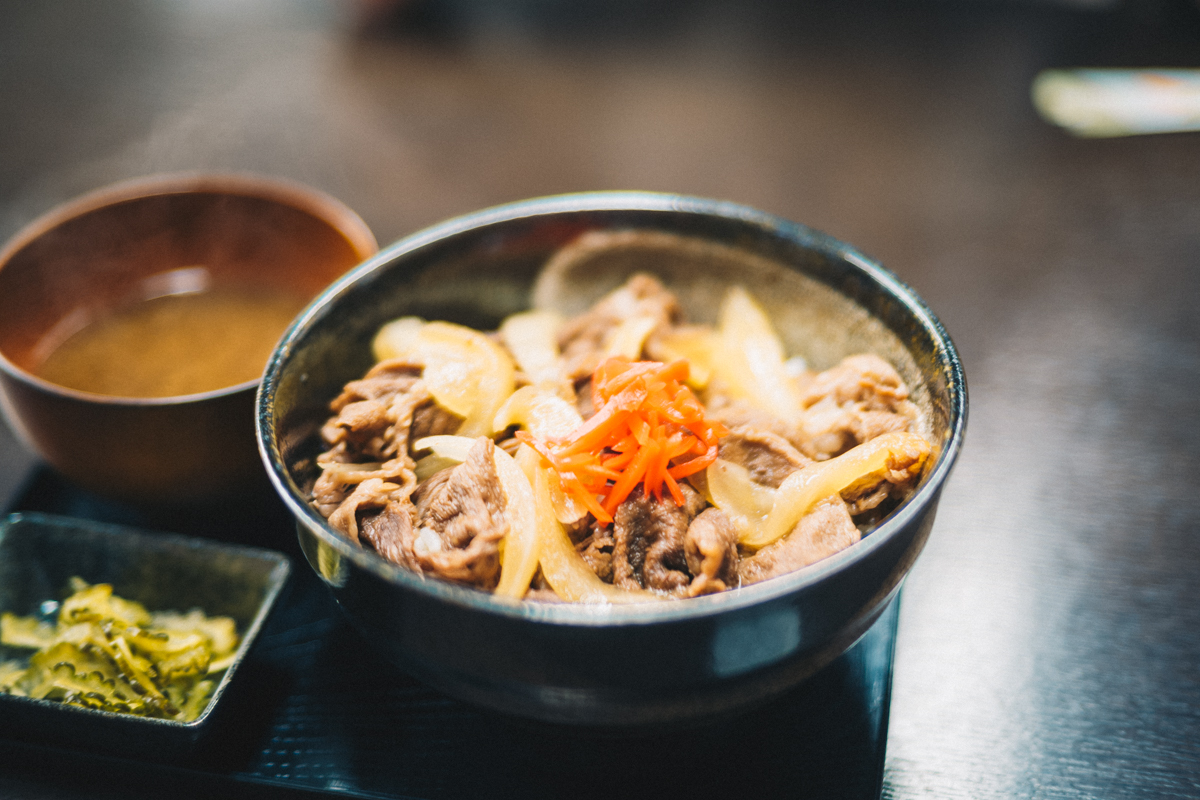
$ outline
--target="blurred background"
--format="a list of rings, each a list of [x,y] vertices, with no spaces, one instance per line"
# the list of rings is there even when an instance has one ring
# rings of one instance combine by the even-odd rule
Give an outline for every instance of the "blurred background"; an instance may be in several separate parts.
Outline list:
[[[639,189],[700,195],[748,204],[830,233],[882,261],[928,301],[961,349],[972,394],[966,448],[944,496],[933,538],[904,590],[883,797],[1173,797],[1200,794],[1194,742],[1200,741],[1198,607],[1200,487],[1200,133],[1078,139],[1040,119],[1029,97],[1035,75],[1052,67],[1200,67],[1200,6],[1167,0],[1050,2],[813,0],[392,0],[0,0],[0,240],[62,200],[114,181],[155,172],[196,169],[245,170],[293,178],[327,191],[363,215],[382,245],[450,216],[532,196],[584,190]],[[34,461],[0,427],[0,500],[14,496]]]

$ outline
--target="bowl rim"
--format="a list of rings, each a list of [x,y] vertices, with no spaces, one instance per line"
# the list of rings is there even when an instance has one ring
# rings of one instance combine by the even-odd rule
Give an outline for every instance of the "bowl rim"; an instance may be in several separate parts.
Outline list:
[[[20,251],[59,226],[109,206],[154,197],[191,194],[219,194],[257,198],[293,208],[325,223],[345,238],[361,262],[378,252],[378,243],[366,222],[346,204],[326,192],[290,179],[247,172],[178,171],[146,175],[108,184],[56,205],[24,225],[0,247],[0,271]],[[99,394],[66,387],[41,378],[15,364],[0,349],[0,372],[44,392],[100,405],[136,408],[185,405],[241,393],[255,388],[259,382],[258,378],[205,392],[149,398]]]
[[[471,610],[514,619],[573,626],[639,625],[688,620],[739,610],[819,585],[853,562],[863,560],[928,511],[937,498],[961,449],[967,414],[967,386],[959,355],[944,327],[924,301],[892,272],[847,244],[817,230],[741,204],[686,195],[639,191],[599,191],[539,197],[491,207],[443,221],[395,241],[334,282],[293,321],[268,361],[256,398],[256,440],[270,481],[295,518],[324,544],[363,570],[402,589]],[[846,261],[863,272],[907,309],[938,347],[938,365],[945,371],[949,398],[949,436],[920,487],[867,536],[838,553],[799,570],[732,591],[675,601],[619,604],[543,603],[509,599],[436,579],[426,579],[367,550],[334,531],[294,487],[274,440],[274,401],[279,373],[290,359],[296,340],[313,328],[336,302],[364,277],[454,236],[519,219],[556,214],[611,211],[686,212],[743,223],[794,243]]]

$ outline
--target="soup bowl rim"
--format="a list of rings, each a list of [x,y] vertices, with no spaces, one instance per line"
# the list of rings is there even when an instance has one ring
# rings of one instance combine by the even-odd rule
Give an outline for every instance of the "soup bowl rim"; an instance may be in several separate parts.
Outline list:
[[[110,206],[162,196],[208,194],[242,196],[270,201],[304,212],[325,223],[344,237],[356,253],[376,253],[378,243],[363,219],[346,204],[329,194],[290,179],[244,172],[179,171],[136,177],[98,188],[55,206],[23,226],[0,248],[0,271],[20,251],[59,226]],[[71,388],[44,379],[12,362],[0,348],[0,370],[14,379],[38,390],[74,400],[109,406],[135,408],[184,405],[203,402],[256,389],[260,377],[203,392],[157,397],[140,397],[95,393]]]

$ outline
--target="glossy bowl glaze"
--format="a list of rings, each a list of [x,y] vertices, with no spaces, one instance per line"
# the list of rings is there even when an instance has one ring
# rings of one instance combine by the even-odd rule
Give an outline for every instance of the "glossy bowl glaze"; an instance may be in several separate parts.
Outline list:
[[[510,713],[552,722],[616,727],[671,723],[725,713],[768,698],[796,684],[844,651],[864,633],[896,593],[929,535],[940,490],[960,449],[966,417],[966,384],[956,352],[941,325],[921,300],[892,274],[846,245],[803,226],[741,206],[696,198],[643,193],[595,193],[538,199],[490,209],[427,229],[388,247],[331,287],[294,323],[268,365],[257,401],[259,444],[271,478],[297,519],[299,539],[310,562],[363,635],[415,676],[456,697]],[[876,351],[896,364],[922,410],[935,456],[914,494],[858,544],[808,568],[738,590],[688,600],[625,606],[594,606],[503,601],[485,593],[417,576],[357,546],[333,530],[308,502],[320,426],[343,382],[359,377],[371,365],[370,340],[381,323],[409,313],[491,329],[507,314],[530,306],[535,278],[551,254],[584,231],[650,229],[696,237],[716,245],[722,257],[631,253],[585,268],[576,285],[590,298],[638,267],[661,274],[694,320],[713,319],[718,288],[740,282],[764,303],[789,347],[820,369],[853,352]],[[562,294],[541,282],[538,299]]]
[[[281,290],[310,299],[377,249],[373,235],[360,218],[341,203],[313,189],[280,180],[241,175],[176,174],[149,177],[105,188],[56,208],[19,231],[0,252],[0,402],[13,429],[31,450],[79,485],[103,495],[140,503],[174,503],[207,500],[263,481],[253,435],[255,380],[199,394],[160,398],[122,398],[76,391],[43,380],[34,373],[56,343],[88,322],[144,297],[203,289]]]

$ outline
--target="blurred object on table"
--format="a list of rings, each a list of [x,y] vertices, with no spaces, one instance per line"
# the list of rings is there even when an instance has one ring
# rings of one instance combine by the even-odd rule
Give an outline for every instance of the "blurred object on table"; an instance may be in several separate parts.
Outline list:
[[[1074,70],[1045,70],[1038,75],[1032,86],[1032,100],[1044,119],[1065,128],[1077,136],[1104,137],[1200,130],[1200,69],[1078,69]]]

